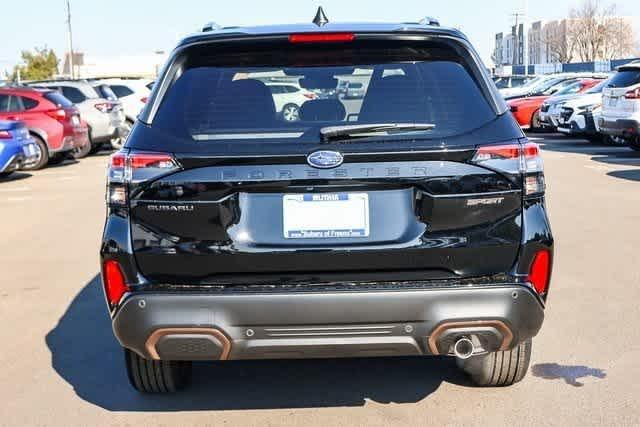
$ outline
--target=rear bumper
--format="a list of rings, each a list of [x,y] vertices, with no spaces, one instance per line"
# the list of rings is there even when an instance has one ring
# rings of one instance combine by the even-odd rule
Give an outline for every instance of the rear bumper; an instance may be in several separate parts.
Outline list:
[[[188,294],[141,292],[127,295],[113,317],[113,329],[120,344],[149,359],[178,360],[277,359],[450,354],[453,342],[463,336],[476,335],[486,351],[511,348],[520,342],[537,334],[542,324],[544,308],[538,297],[525,285],[514,284],[408,290],[345,292],[282,292],[255,294]]]
[[[639,135],[640,124],[637,120],[629,119],[610,119],[602,117],[599,120],[598,125],[600,132],[612,136],[622,136],[626,137]]]

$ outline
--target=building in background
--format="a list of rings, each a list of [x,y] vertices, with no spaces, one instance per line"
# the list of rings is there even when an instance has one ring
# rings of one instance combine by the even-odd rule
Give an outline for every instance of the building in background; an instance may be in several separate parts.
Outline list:
[[[138,77],[155,78],[158,74],[167,57],[164,51],[158,51],[150,54],[134,55],[108,56],[95,56],[79,52],[74,52],[74,63],[75,76],[78,78],[101,77],[117,76],[126,77]],[[69,55],[66,54],[63,62],[62,73],[65,76],[70,76]]]
[[[537,65],[561,64],[594,61],[607,61],[638,56],[638,41],[635,35],[640,31],[640,19],[621,16],[605,17],[603,22],[590,26],[584,20],[576,19],[567,19],[547,21],[535,21],[525,28],[524,24],[512,26],[510,34],[500,33],[495,34],[494,52],[493,57],[497,59],[496,66],[521,66],[525,64],[524,51],[524,36],[528,37],[528,44],[529,64]],[[599,48],[588,50],[588,37],[595,39],[599,37],[602,41]],[[593,31],[593,36],[588,35],[589,31]]]

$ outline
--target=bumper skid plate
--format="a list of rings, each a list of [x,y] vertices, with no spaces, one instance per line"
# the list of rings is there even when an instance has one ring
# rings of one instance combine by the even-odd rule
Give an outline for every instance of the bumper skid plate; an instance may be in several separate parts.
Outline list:
[[[403,291],[251,294],[215,294],[135,293],[127,297],[113,318],[114,333],[121,344],[148,359],[175,360],[283,359],[452,354],[451,349],[457,338],[474,336],[486,351],[505,350],[538,333],[543,320],[543,308],[537,297],[527,288],[521,285]]]

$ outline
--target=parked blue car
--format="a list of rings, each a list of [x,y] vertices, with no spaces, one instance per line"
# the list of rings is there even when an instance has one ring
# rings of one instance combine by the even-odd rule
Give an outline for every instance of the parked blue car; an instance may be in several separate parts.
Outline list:
[[[26,126],[22,122],[8,121],[0,121],[0,177],[5,177],[24,166],[36,162],[39,153],[34,140],[30,135]]]

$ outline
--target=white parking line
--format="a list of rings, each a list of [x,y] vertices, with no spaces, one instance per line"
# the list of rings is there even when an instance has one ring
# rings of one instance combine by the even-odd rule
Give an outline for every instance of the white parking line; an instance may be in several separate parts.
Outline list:
[[[31,196],[25,196],[23,197],[9,197],[5,200],[7,201],[12,202],[26,201],[31,200],[34,198]]]
[[[14,188],[0,188],[0,193],[3,192],[14,192],[29,191],[32,189],[29,187],[18,187]]]

